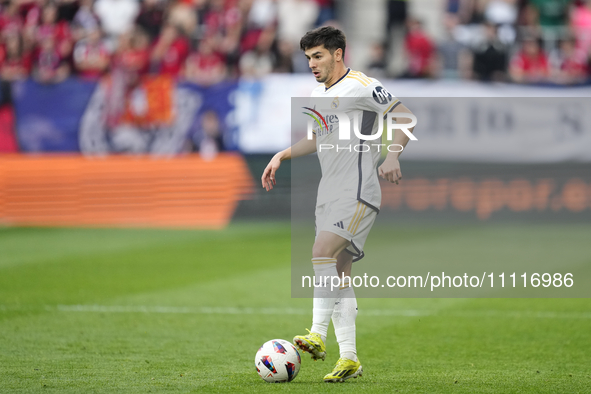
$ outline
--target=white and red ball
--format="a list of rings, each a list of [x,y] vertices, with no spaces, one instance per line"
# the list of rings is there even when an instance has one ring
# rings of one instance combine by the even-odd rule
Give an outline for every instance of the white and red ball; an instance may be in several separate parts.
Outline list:
[[[259,375],[264,381],[272,383],[278,383],[289,382],[295,379],[300,370],[301,360],[300,356],[296,348],[288,341],[280,339],[273,339],[263,344],[256,353],[255,360],[255,366]]]

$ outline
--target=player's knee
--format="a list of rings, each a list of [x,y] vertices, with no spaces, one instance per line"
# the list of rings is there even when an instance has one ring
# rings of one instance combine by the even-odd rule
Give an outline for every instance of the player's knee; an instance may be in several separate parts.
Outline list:
[[[315,242],[313,246],[313,248],[312,252],[313,258],[336,258],[335,251],[330,247],[323,243]]]

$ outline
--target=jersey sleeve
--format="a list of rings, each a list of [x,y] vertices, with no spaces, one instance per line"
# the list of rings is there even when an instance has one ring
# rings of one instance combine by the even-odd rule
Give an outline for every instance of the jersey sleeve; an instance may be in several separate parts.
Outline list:
[[[372,83],[361,88],[358,93],[358,105],[360,109],[375,112],[385,119],[388,113],[392,112],[401,102],[401,101],[384,88],[380,82],[375,79]]]

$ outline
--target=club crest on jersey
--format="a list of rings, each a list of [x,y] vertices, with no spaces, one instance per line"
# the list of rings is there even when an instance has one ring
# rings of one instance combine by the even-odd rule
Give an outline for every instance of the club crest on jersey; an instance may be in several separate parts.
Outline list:
[[[378,87],[375,87],[372,94],[375,101],[379,104],[383,105],[389,103],[392,99],[393,96],[386,89],[381,86],[376,86]]]
[[[334,109],[338,108],[339,104],[339,99],[337,95],[332,102],[331,105],[332,108]]]

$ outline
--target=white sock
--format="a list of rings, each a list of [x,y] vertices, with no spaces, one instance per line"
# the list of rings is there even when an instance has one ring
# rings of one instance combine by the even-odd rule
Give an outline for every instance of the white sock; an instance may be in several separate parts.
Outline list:
[[[339,288],[337,287],[331,291],[331,281],[330,277],[338,276],[336,265],[337,260],[333,258],[313,258],[312,261],[314,269],[315,278],[313,308],[313,321],[311,331],[319,334],[324,342],[326,339],[328,328],[333,312]],[[327,281],[325,277],[329,277]]]
[[[345,277],[345,285],[341,286],[332,316],[333,323],[337,340],[340,350],[340,357],[350,359],[354,361],[358,361],[356,350],[356,331],[355,322],[357,315],[357,303],[354,290],[350,283],[350,278]]]

